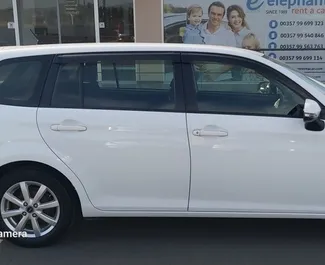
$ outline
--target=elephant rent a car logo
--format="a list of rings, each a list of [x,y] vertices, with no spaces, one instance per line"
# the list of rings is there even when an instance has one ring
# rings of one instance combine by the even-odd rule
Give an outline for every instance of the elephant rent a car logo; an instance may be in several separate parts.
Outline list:
[[[267,8],[280,8],[285,10],[289,10],[295,8],[309,7],[316,6],[324,6],[325,4],[325,0],[247,0],[246,3],[247,10],[252,11],[260,11],[262,6],[265,4],[267,5]],[[317,13],[320,14],[320,12]]]
[[[260,9],[263,5],[264,4],[264,0],[247,0],[246,5],[247,9],[251,11],[255,11],[260,10]]]

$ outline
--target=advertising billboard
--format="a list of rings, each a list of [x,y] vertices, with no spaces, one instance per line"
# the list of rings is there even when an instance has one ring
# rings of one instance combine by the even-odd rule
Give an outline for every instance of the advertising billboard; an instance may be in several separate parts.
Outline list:
[[[278,59],[289,64],[296,69],[320,81],[325,82],[325,0],[223,0],[215,2],[211,0],[202,0],[195,2],[195,0],[164,0],[164,43],[185,43],[219,45],[232,46],[249,49],[260,50],[271,57]]]

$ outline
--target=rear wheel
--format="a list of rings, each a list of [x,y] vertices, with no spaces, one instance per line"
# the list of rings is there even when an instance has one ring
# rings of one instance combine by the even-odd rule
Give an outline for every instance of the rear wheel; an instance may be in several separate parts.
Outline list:
[[[64,233],[68,228],[72,219],[73,208],[71,199],[66,190],[56,178],[51,173],[38,169],[26,167],[11,171],[5,174],[0,180],[0,211],[1,215],[0,222],[0,230],[8,233],[2,233],[11,236],[7,239],[17,245],[28,247],[39,247],[49,245],[57,241]]]

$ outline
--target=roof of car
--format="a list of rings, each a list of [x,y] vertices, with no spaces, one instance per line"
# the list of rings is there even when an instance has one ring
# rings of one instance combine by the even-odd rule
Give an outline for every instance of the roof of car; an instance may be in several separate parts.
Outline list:
[[[264,54],[254,51],[227,46],[205,45],[182,44],[158,43],[75,43],[71,44],[46,44],[38,45],[16,46],[5,46],[0,48],[0,57],[11,57],[30,56],[37,55],[77,53],[104,52],[146,52],[144,51],[153,52],[157,51],[188,52],[220,53],[242,56],[261,56]]]

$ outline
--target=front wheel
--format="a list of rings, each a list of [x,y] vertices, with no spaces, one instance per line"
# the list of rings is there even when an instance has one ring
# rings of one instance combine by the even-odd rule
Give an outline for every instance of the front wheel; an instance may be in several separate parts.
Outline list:
[[[38,169],[26,167],[11,171],[5,174],[0,180],[0,211],[1,215],[0,222],[0,231],[6,235],[6,239],[17,245],[28,247],[39,247],[49,245],[57,241],[64,233],[71,223],[73,210],[71,199],[66,190],[56,178],[51,173]]]

